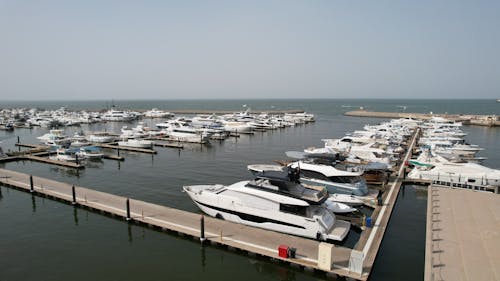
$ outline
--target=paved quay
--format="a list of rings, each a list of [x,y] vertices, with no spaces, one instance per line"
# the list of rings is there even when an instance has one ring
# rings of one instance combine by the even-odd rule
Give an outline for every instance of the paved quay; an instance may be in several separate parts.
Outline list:
[[[484,192],[462,189],[455,189],[430,185],[428,191],[427,225],[426,238],[425,281],[444,280],[451,280],[455,281],[466,280],[500,280],[500,195]]]

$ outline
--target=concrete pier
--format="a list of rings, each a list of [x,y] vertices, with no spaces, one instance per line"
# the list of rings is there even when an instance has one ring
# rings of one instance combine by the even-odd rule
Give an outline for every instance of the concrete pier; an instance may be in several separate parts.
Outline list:
[[[347,116],[364,117],[387,118],[409,118],[427,120],[433,117],[441,117],[459,122],[461,122],[465,125],[493,126],[500,126],[500,116],[495,115],[491,115],[451,114],[431,114],[417,113],[395,112],[380,112],[361,110],[355,111],[348,111],[343,114]]]
[[[457,281],[464,280],[500,280],[500,196],[492,193],[461,189],[455,189],[430,185],[428,189],[427,223],[426,238],[425,273],[425,281],[444,280],[452,280]]]

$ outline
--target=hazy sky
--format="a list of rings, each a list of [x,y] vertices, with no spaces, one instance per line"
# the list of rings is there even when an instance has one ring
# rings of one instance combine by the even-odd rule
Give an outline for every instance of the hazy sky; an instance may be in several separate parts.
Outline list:
[[[87,1],[44,1],[0,0],[0,99],[84,99],[207,98],[500,98],[500,1],[461,1],[457,0],[407,1],[317,1],[313,0],[291,1]]]

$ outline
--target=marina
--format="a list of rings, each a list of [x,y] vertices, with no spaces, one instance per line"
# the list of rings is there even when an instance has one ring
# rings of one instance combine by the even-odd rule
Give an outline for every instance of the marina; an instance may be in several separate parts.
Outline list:
[[[345,276],[361,280],[367,280],[374,262],[402,182],[404,166],[402,164],[389,185],[389,189],[381,207],[377,207],[371,218],[375,221],[373,227],[370,221],[362,233],[355,250],[344,247],[297,237],[286,236],[265,230],[234,224],[228,221],[208,218],[204,218],[199,226],[199,215],[156,205],[141,201],[99,192],[86,188],[76,186],[6,170],[2,170],[2,182],[6,185],[73,204],[85,207],[152,227],[176,232],[203,240],[212,241],[216,244],[221,244],[276,259],[280,259],[305,268],[310,268],[339,276]],[[280,245],[278,241],[286,241],[295,252],[289,257],[281,256],[278,250]],[[404,163],[410,156],[419,134],[418,130],[413,132],[407,152],[400,163]],[[261,237],[273,237],[275,234],[277,237],[263,241]],[[106,148],[116,147],[113,145],[100,145]],[[36,147],[36,145],[20,145],[27,147]]]
[[[80,206],[155,228],[177,232],[183,235],[188,235],[198,239],[206,239],[211,242],[237,248],[249,252],[297,264],[302,267],[311,268],[340,276],[345,276],[361,280],[367,280],[372,267],[401,184],[401,178],[403,167],[401,167],[393,182],[382,207],[378,213],[374,215],[375,222],[374,227],[365,232],[359,240],[364,242],[359,245],[361,257],[357,264],[353,260],[353,250],[344,247],[331,245],[329,255],[322,251],[321,242],[277,233],[232,223],[217,219],[203,218],[200,225],[200,215],[173,209],[144,202],[100,192],[85,188],[7,170],[1,169],[0,181],[5,185],[75,205]],[[277,250],[281,242],[285,241],[296,250],[294,257],[284,258],[279,256]],[[410,147],[415,143],[417,134],[414,134]],[[326,264],[321,259],[329,260]],[[406,158],[411,155],[407,153]]]
[[[321,241],[235,223],[204,215],[202,224],[199,211],[170,204],[135,198],[135,191],[126,195],[112,192],[102,192],[107,189],[98,183],[81,185],[75,184],[75,200],[71,196],[73,184],[64,177],[54,180],[42,176],[33,176],[33,194],[72,204],[91,211],[126,220],[139,226],[179,235],[193,241],[205,240],[204,245],[213,245],[225,249],[235,249],[244,255],[257,256],[302,271],[329,277],[348,277],[356,280],[372,280],[371,274],[384,241],[384,237],[401,191],[406,184],[418,184],[426,186],[430,184],[446,185],[447,180],[441,177],[435,180],[412,176],[414,165],[425,167],[433,158],[424,158],[423,148],[430,146],[427,125],[419,125],[425,129],[407,130],[400,127],[405,121],[392,120],[386,123],[364,127],[366,134],[359,130],[337,139],[322,139],[324,147],[304,146],[304,152],[288,152],[285,155],[295,160],[276,160],[276,155],[266,158],[280,165],[259,164],[252,166],[259,171],[269,169],[286,173],[287,170],[301,168],[300,182],[306,182],[308,185],[321,183],[310,174],[315,169],[322,172],[325,159],[338,162],[333,170],[325,169],[322,176],[352,176],[347,182],[335,184],[333,186],[345,186],[352,199],[352,192],[358,192],[350,185],[356,177],[364,176],[366,180],[370,179],[368,193],[362,188],[363,185],[357,185],[362,192],[359,195],[360,205],[337,207],[336,205],[328,205],[340,212],[359,208],[362,210],[361,216],[335,213],[336,220],[349,222],[352,225],[343,242]],[[281,138],[280,136],[289,132],[308,130],[308,126],[296,126],[284,130],[269,129],[255,135],[242,135],[239,138],[211,141],[210,144],[181,144],[180,142],[171,142],[168,136],[152,136],[144,138],[155,143],[153,145],[161,148],[162,144],[167,144],[166,147],[183,148],[176,150],[179,158],[184,154],[202,155],[215,147],[242,144],[255,139],[266,141],[266,138]],[[55,153],[46,144],[12,143],[19,151],[9,151],[18,155],[0,159],[7,165],[23,160],[44,161],[40,163],[63,166],[65,169],[79,169],[86,166],[71,162],[58,161],[42,157]],[[139,147],[119,146],[116,141],[107,143],[89,143],[107,150],[115,150],[116,154],[104,154],[103,159],[124,160],[124,156],[140,159],[142,153],[156,156],[150,158],[152,163],[163,160],[163,154],[172,154],[165,150],[156,151]],[[30,174],[1,169],[3,185],[30,192]],[[365,173],[375,167],[366,163],[375,162],[378,169],[383,166],[387,168],[384,180],[356,172],[360,166]],[[492,193],[498,193],[498,188],[483,181],[483,185],[468,184],[468,189],[491,190]],[[456,155],[448,155],[446,150],[434,150],[447,157],[469,157],[471,153],[462,154],[466,146],[455,146],[461,149]],[[330,200],[342,200],[341,189],[332,189],[333,194]],[[450,182],[450,187],[458,187],[460,177]],[[288,251],[286,256],[281,255],[280,249],[285,247]],[[32,141],[28,135],[21,135],[24,141]],[[181,182],[185,186],[190,184],[189,179]],[[483,178],[490,183],[494,176]],[[339,231],[337,240],[344,240]],[[120,152],[139,152],[120,155]],[[400,133],[393,135],[389,132],[394,130]],[[120,134],[111,132],[106,134],[118,136]],[[139,126],[144,126],[142,121],[136,121]],[[127,200],[129,205],[129,215],[127,215]],[[223,181],[227,187],[231,181]],[[475,153],[481,151],[473,146]],[[390,141],[384,145],[384,138]],[[205,182],[195,181],[198,185]],[[107,127],[113,127],[108,121]],[[371,142],[379,142],[378,146]],[[120,128],[120,122],[115,128]]]

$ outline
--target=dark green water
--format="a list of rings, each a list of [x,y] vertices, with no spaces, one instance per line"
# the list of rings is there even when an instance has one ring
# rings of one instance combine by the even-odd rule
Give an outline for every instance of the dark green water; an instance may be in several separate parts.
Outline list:
[[[197,242],[139,227],[63,204],[2,187],[0,203],[0,280],[235,280],[322,280],[325,276],[301,271],[276,263],[213,247],[201,248]],[[345,106],[360,106],[398,110],[397,105],[406,105],[409,112],[413,108],[438,111],[444,105],[429,101],[390,101],[317,101],[253,101],[121,101],[114,104],[138,108],[205,108],[239,110],[243,104],[256,108],[303,108],[317,115],[317,122],[309,125],[262,133],[221,142],[214,141],[210,146],[190,145],[183,150],[156,148],[160,152],[155,156],[121,152],[127,158],[122,164],[108,159],[95,163],[78,173],[70,169],[29,162],[8,163],[6,168],[41,176],[194,212],[199,212],[187,196],[180,191],[183,184],[218,183],[227,184],[250,177],[245,166],[254,163],[271,163],[273,159],[285,159],[284,152],[288,150],[301,150],[307,147],[322,145],[321,138],[335,138],[368,124],[377,124],[383,119],[373,119],[346,117],[342,115],[343,111],[352,109]],[[370,280],[422,280],[424,256],[426,193],[408,185],[400,195]],[[481,153],[489,158],[484,164],[494,168],[500,168],[500,153],[496,147],[500,140],[500,129],[479,127],[463,127],[469,134],[466,139],[487,149]],[[36,137],[45,133],[46,129],[17,130],[13,133],[0,132],[3,150],[15,149],[14,143],[18,134],[22,142],[35,143]],[[498,105],[489,101],[472,101],[476,108],[459,101],[447,101],[448,111],[468,108],[468,113],[487,113]],[[99,130],[105,128],[118,132],[123,124],[116,123],[111,125],[95,124],[81,129]],[[73,107],[91,107],[98,102],[81,103]],[[62,104],[72,108],[72,103],[44,103],[56,107]],[[356,234],[350,233],[348,243],[355,243]],[[152,125],[161,120],[145,121]],[[72,134],[75,129],[69,128],[66,134]]]

